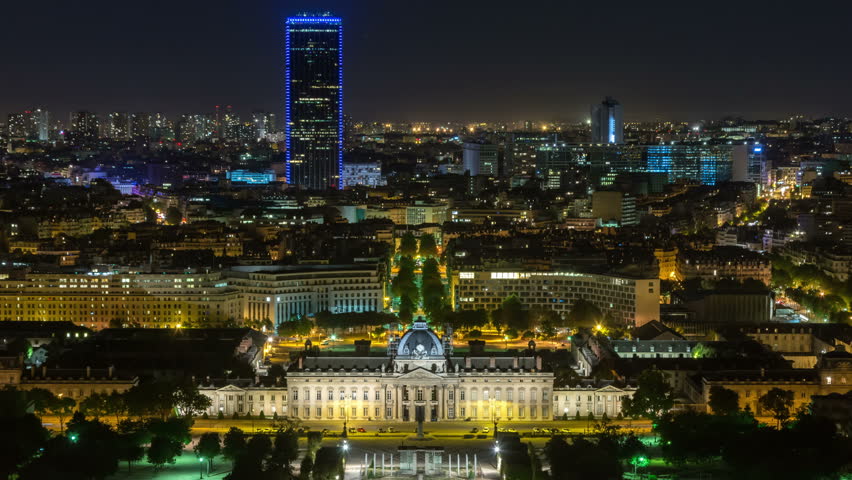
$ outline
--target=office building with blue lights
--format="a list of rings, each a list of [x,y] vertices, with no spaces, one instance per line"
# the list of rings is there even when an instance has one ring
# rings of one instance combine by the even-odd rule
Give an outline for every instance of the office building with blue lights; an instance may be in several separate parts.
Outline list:
[[[712,185],[738,179],[733,177],[734,170],[745,169],[747,145],[707,144],[697,144],[618,145],[602,144],[560,144],[542,145],[536,150],[537,175],[544,180],[544,188],[561,189],[581,172],[585,172],[593,187],[610,187],[621,176],[633,174],[652,174],[648,181],[657,182],[656,176],[665,176],[666,183],[685,182]]]
[[[342,189],[343,119],[343,28],[341,19],[325,14],[311,16],[303,15],[288,18],[286,22],[285,46],[286,160],[286,174],[288,183],[307,189]]]
[[[623,129],[623,110],[621,104],[611,97],[607,97],[599,104],[593,105],[591,110],[592,142],[599,144],[620,144],[624,143]]]

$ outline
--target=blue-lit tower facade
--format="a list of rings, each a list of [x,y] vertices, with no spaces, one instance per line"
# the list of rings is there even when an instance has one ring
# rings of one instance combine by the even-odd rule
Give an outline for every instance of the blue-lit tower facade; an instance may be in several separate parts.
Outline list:
[[[285,54],[286,152],[286,173],[288,183],[308,189],[342,189],[343,121],[343,26],[340,18],[327,15],[301,15],[288,18],[286,22]]]
[[[601,144],[624,144],[623,127],[623,110],[621,104],[611,97],[607,97],[599,104],[593,105],[591,109],[592,143]]]

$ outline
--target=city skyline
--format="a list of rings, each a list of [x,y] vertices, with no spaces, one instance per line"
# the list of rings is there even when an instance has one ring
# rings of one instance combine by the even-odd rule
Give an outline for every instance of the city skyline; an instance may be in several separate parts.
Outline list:
[[[486,10],[473,3],[442,10],[438,4],[413,14],[390,2],[373,1],[354,7],[338,1],[321,5],[293,2],[283,6],[264,1],[249,7],[205,5],[192,1],[172,6],[168,16],[157,14],[157,9],[125,11],[108,4],[91,4],[85,9],[49,4],[49,16],[29,5],[10,5],[10,16],[21,19],[0,34],[17,47],[10,50],[6,64],[14,74],[3,79],[4,88],[16,94],[4,97],[0,110],[7,113],[41,105],[62,115],[72,110],[165,112],[168,116],[209,110],[216,104],[232,104],[240,111],[264,110],[283,113],[284,98],[281,86],[283,25],[287,16],[302,11],[329,10],[348,22],[347,55],[355,67],[347,72],[347,110],[357,119],[403,121],[508,121],[529,119],[582,121],[588,118],[588,107],[609,94],[625,105],[625,120],[702,120],[737,114],[750,118],[779,118],[797,114],[809,116],[843,115],[852,110],[852,97],[843,92],[850,68],[835,62],[841,55],[840,23],[843,12],[818,13],[816,9],[804,14],[779,7],[767,12],[758,5],[740,5],[737,10],[660,9],[651,13],[616,4],[605,12],[591,6],[552,6],[544,16],[533,8],[522,11],[510,10],[504,2]],[[30,19],[43,21],[45,34],[17,43]],[[37,60],[61,43],[67,47],[49,63]],[[211,29],[218,41],[207,47]],[[776,42],[774,48],[760,48],[761,42]],[[115,36],[129,40],[122,42],[104,41]],[[605,24],[608,35],[596,35]],[[151,25],[156,23],[158,35],[152,35]]]

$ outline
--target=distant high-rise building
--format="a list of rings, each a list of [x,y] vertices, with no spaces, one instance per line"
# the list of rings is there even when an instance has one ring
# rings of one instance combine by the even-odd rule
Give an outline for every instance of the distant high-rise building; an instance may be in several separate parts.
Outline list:
[[[164,139],[171,140],[175,139],[175,134],[172,122],[162,113],[154,113],[150,118],[150,125],[149,134],[151,139],[156,140],[160,140]]]
[[[128,140],[130,135],[130,123],[128,114],[125,112],[113,112],[108,115],[106,126],[105,136],[110,139],[115,140]]]
[[[44,108],[35,108],[35,109],[9,114],[7,124],[7,132],[10,138],[15,138],[31,140],[46,141],[49,139],[49,113]]]
[[[536,176],[542,180],[542,188],[560,190],[564,189],[567,185],[570,177],[574,174],[575,170],[576,162],[574,153],[571,147],[564,144],[555,142],[547,144],[541,144],[537,146],[534,157],[535,163],[535,170]]]
[[[27,121],[25,112],[21,112],[17,113],[12,113],[7,116],[7,130],[9,138],[25,138],[27,135]]]
[[[504,174],[508,176],[515,175],[522,175],[529,176],[535,173],[536,167],[536,150],[540,147],[549,143],[555,145],[558,141],[558,134],[550,134],[525,131],[527,132],[515,132],[510,134],[506,146],[504,166]]]
[[[606,97],[602,103],[592,106],[591,112],[592,138],[593,143],[620,144],[624,143],[623,132],[623,110],[621,104],[611,97]]]
[[[150,136],[151,118],[151,114],[144,112],[137,112],[130,115],[130,135],[135,138],[146,138]]]
[[[78,111],[71,114],[70,123],[70,131],[75,141],[79,142],[96,140],[99,135],[99,127],[100,123],[96,114],[88,111]]]
[[[483,175],[493,177],[499,176],[499,148],[497,144],[483,143],[464,143],[463,160],[464,170],[469,172],[470,176]]]
[[[286,138],[286,174],[288,183],[311,189],[342,189],[343,147],[343,30],[342,19],[328,15],[289,17],[286,22],[285,54]]]
[[[48,111],[42,108],[36,108],[32,110],[32,123],[34,136],[40,141],[45,141],[49,140],[49,123],[50,117]]]
[[[179,120],[176,129],[177,140],[184,143],[200,141],[209,141],[214,138],[215,128],[215,119],[207,115],[195,114],[183,114]]]
[[[264,138],[268,135],[277,132],[276,121],[276,116],[274,113],[259,111],[252,112],[252,122],[254,130],[254,134],[255,140]]]

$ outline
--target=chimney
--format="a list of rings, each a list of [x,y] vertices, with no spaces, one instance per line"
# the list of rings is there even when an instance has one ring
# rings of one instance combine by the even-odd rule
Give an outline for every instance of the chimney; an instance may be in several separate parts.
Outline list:
[[[48,366],[44,365],[42,367],[42,377],[45,378],[47,377],[47,367]]]
[[[92,367],[88,366],[86,368],[86,378],[90,378],[91,376],[91,368]]]
[[[303,356],[300,355],[298,359],[298,369],[301,370],[303,369]]]
[[[518,369],[519,367],[519,360],[517,356],[515,356],[514,358],[513,356],[513,361],[512,368],[514,369]]]
[[[765,369],[766,368],[762,367],[760,369],[760,376],[763,377],[765,376]]]
[[[259,376],[255,376],[255,385],[259,385],[260,383],[260,378]]]
[[[471,367],[471,358],[468,356],[466,356],[465,359],[465,369],[470,369]]]
[[[496,368],[496,360],[494,356],[491,356],[489,359],[489,369],[493,369]]]
[[[536,359],[536,370],[541,371],[542,369],[542,358],[539,356],[537,356]]]
[[[114,372],[115,368],[112,364],[108,368],[108,378],[110,378],[110,379],[114,376]]]
[[[33,363],[33,365],[31,365],[30,374],[32,379],[33,378],[34,379],[36,375],[36,367]]]

